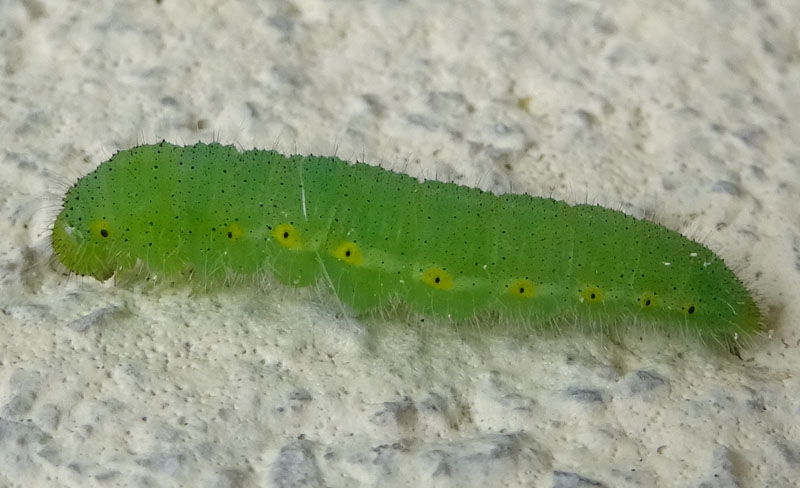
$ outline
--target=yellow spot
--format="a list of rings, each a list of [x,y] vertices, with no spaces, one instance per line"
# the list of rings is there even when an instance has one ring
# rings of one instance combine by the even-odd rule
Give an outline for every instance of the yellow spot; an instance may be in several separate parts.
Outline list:
[[[582,303],[588,302],[589,303],[599,303],[603,301],[604,294],[601,288],[597,287],[589,287],[584,289],[580,290],[581,298]]]
[[[526,279],[518,279],[507,285],[509,295],[516,297],[525,298],[530,298],[534,297],[536,292],[534,284],[530,280]]]
[[[277,242],[288,249],[300,249],[302,246],[299,233],[297,229],[293,225],[284,223],[279,225],[273,230],[272,235]]]
[[[90,227],[90,231],[93,237],[105,239],[111,236],[111,229],[109,223],[104,219],[97,219],[91,223]]]
[[[644,309],[651,309],[655,307],[657,302],[656,299],[656,294],[648,292],[641,295],[637,298],[638,304]]]
[[[244,232],[240,226],[236,223],[231,223],[227,228],[227,237],[233,241],[239,240],[244,234]]]
[[[436,289],[445,290],[451,289],[453,286],[453,279],[449,273],[448,274],[444,268],[430,268],[423,273],[422,280],[428,285]]]
[[[356,266],[360,265],[363,259],[363,256],[361,250],[355,242],[343,242],[333,251],[333,255],[338,259],[348,264]]]

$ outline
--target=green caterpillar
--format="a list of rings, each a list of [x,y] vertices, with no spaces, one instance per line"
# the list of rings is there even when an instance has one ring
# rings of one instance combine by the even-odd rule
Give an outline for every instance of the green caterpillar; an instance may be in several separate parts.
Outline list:
[[[540,325],[562,317],[609,325],[632,320],[694,332],[705,340],[730,345],[761,330],[760,312],[752,296],[722,260],[704,246],[658,224],[595,205],[570,205],[561,201],[518,194],[498,195],[450,183],[426,181],[361,163],[352,164],[334,157],[286,156],[274,151],[255,150],[241,151],[232,146],[199,143],[182,147],[163,142],[120,151],[69,189],[53,226],[52,241],[57,258],[73,272],[101,280],[131,272],[203,283],[223,283],[231,277],[261,279],[267,272],[291,286],[307,286],[325,278],[341,301],[360,313],[369,312],[399,298],[417,313],[461,318],[485,314],[508,320]]]

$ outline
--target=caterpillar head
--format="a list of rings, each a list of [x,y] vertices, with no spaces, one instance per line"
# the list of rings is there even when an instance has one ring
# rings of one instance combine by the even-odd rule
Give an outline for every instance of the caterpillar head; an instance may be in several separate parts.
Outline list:
[[[52,231],[52,242],[55,253],[60,262],[72,271],[79,275],[90,275],[101,281],[108,280],[114,273],[115,267],[111,258],[114,244],[114,232],[109,222],[105,218],[92,216],[75,204],[72,189],[65,198],[64,206],[55,221]]]

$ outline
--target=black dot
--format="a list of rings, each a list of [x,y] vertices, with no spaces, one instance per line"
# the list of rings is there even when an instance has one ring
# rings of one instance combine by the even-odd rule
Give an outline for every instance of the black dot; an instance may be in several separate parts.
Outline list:
[[[351,255],[351,251],[349,250],[348,249],[345,253],[346,257],[350,257]]]
[[[233,237],[232,232],[229,231],[227,234],[227,236],[229,239]]]
[[[593,301],[596,297],[595,293],[591,293],[590,297]]]
[[[438,283],[436,284],[440,283],[440,278],[438,275],[435,279],[435,283]]]
[[[283,234],[283,238],[286,239],[290,238],[289,237],[289,232],[287,231],[286,230]]]
[[[695,312],[695,306],[693,305],[689,307],[688,312],[690,314],[694,314]]]
[[[524,294],[525,290],[522,286],[519,290],[520,295],[521,294]]]
[[[645,302],[646,307],[647,306],[650,306],[651,302],[650,298],[649,300],[648,298]]]
[[[107,229],[101,229],[100,232],[101,236],[105,238],[108,237],[109,234]]]

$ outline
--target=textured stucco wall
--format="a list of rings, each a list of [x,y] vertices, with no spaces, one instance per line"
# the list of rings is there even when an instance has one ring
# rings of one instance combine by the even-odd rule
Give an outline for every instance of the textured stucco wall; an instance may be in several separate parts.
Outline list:
[[[279,486],[545,486],[549,487],[788,486],[800,475],[800,309],[800,169],[800,4],[796,2],[506,1],[242,2],[5,0],[0,9],[0,486]],[[569,334],[518,340],[492,334],[480,342],[409,324],[401,317],[366,323],[345,313],[330,297],[302,290],[233,290],[211,295],[186,290],[123,286],[66,276],[49,264],[48,227],[66,187],[121,148],[162,139],[190,143],[200,139],[300,152],[329,153],[497,191],[516,190],[602,204],[655,219],[705,242],[723,256],[762,298],[771,332],[736,358],[712,354],[703,346],[645,331],[618,342],[599,336]]]

